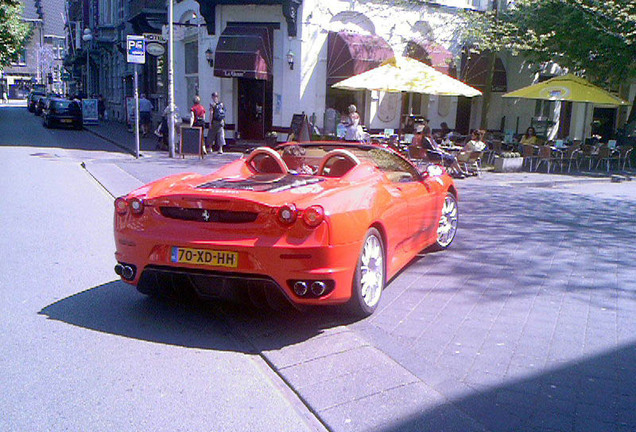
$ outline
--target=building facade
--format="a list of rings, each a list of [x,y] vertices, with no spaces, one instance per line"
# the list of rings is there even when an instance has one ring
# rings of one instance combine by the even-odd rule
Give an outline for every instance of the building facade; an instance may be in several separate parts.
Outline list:
[[[46,84],[48,92],[64,93],[63,72],[62,63],[65,51],[65,34],[63,16],[65,0],[23,0],[23,21],[32,26],[32,36],[18,61],[2,70],[2,84],[7,88],[9,98],[24,98],[34,83]]]
[[[331,0],[271,0],[259,1],[221,0],[185,0],[175,4],[175,86],[176,102],[182,114],[187,114],[194,95],[199,95],[206,107],[213,91],[219,92],[228,112],[227,122],[229,133],[244,139],[262,139],[269,131],[287,132],[294,114],[306,113],[322,133],[334,133],[336,122],[349,104],[356,104],[368,130],[398,129],[408,114],[418,114],[430,118],[434,127],[444,121],[453,127],[457,124],[458,98],[359,91],[354,92],[332,89],[331,85],[340,80],[375,67],[393,56],[408,55],[427,62],[449,74],[456,74],[462,48],[453,31],[462,23],[458,12],[463,8],[487,8],[488,1],[455,1],[432,3],[417,2],[392,5],[380,1],[358,2]],[[478,109],[478,102],[467,100],[469,116]]]
[[[336,82],[375,67],[392,56],[408,56],[422,61],[483,91],[488,78],[486,57],[468,54],[458,36],[464,17],[459,12],[465,9],[484,11],[496,3],[486,0],[454,0],[398,2],[349,0],[172,0],[174,4],[174,81],[176,102],[180,116],[187,119],[194,95],[199,95],[206,110],[213,91],[219,92],[227,110],[226,124],[229,137],[260,141],[273,130],[284,140],[295,114],[306,114],[321,134],[334,134],[340,116],[352,102],[356,105],[369,132],[400,129],[408,115],[420,115],[430,119],[433,129],[444,123],[464,134],[482,124],[482,98],[445,97],[429,95],[337,90],[330,87]],[[101,94],[106,98],[107,114],[112,119],[126,121],[130,116],[134,66],[126,62],[126,35],[143,35],[152,43],[144,65],[139,67],[139,90],[152,101],[157,121],[167,102],[167,0],[67,0],[68,55],[66,61],[74,93]],[[505,99],[500,97],[507,92],[560,73],[556,68],[531,69],[518,57],[502,53],[496,56],[490,104],[486,121],[487,129],[521,133],[538,120],[549,127],[544,133],[551,137],[561,134],[580,138],[597,110],[584,111],[580,105]],[[87,28],[93,37],[86,42],[83,37]]]
[[[134,65],[127,62],[126,49],[126,35],[154,35],[160,37],[162,29],[166,23],[166,7],[165,0],[67,0],[67,11],[68,15],[67,34],[68,53],[65,59],[65,65],[72,79],[69,85],[71,93],[84,96],[95,96],[102,95],[105,100],[106,116],[110,119],[125,122],[130,119],[134,86]],[[139,93],[145,93],[153,103],[156,112],[160,112],[166,98],[165,79],[166,73],[164,67],[166,55],[155,57],[148,54],[146,64],[138,66],[139,82]]]

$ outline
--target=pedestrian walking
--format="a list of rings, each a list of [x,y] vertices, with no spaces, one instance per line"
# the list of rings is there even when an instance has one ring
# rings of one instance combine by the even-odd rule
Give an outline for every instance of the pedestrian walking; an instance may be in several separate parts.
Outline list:
[[[194,96],[193,101],[193,105],[190,110],[190,127],[200,127],[202,132],[201,133],[200,151],[204,154],[207,153],[204,139],[203,132],[205,128],[205,116],[206,112],[203,106],[201,105],[199,96]]]
[[[143,136],[146,137],[150,131],[152,122],[151,115],[153,107],[152,103],[147,99],[145,94],[141,94],[141,98],[139,100],[139,104],[140,122]]]
[[[201,105],[199,96],[195,96],[193,99],[193,105],[190,110],[190,127],[198,127],[205,128],[205,116],[206,112],[203,106]]]
[[[225,145],[225,141],[224,122],[226,113],[224,105],[220,100],[219,94],[216,92],[212,92],[212,100],[209,107],[210,111],[210,129],[208,134],[207,143],[208,151],[217,150],[219,154],[223,154],[223,149]]]
[[[102,94],[99,94],[98,99],[98,115],[100,120],[104,120],[105,118],[105,109],[106,111],[105,104],[105,100]]]

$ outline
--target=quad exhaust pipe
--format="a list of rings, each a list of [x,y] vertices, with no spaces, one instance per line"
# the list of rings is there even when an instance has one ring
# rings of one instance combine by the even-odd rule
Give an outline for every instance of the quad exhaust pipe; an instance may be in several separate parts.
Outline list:
[[[332,284],[328,281],[310,281],[296,280],[298,281],[293,281],[289,284],[293,290],[294,294],[300,297],[318,298],[323,296],[329,293],[332,288]]]
[[[324,282],[320,281],[316,281],[312,283],[311,287],[311,291],[314,296],[318,297],[322,296],[325,292],[327,288],[326,284]]]
[[[129,265],[126,265],[119,263],[115,266],[114,270],[116,274],[127,280],[133,280],[134,278],[135,272],[134,268]]]

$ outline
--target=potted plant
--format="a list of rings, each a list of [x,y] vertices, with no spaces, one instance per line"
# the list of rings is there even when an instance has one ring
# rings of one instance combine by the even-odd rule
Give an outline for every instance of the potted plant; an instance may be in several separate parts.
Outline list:
[[[266,145],[272,147],[276,145],[278,140],[278,136],[277,132],[273,131],[270,131],[266,133],[265,138]]]
[[[501,154],[496,156],[494,162],[494,172],[508,172],[521,171],[523,164],[523,158],[520,153],[516,152],[505,152]]]

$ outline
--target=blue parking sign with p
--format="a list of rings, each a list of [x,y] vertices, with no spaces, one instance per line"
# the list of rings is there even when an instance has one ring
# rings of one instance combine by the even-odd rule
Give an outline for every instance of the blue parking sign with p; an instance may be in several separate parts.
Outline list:
[[[130,63],[145,64],[145,39],[143,36],[131,35],[127,35],[127,50],[127,62]]]

